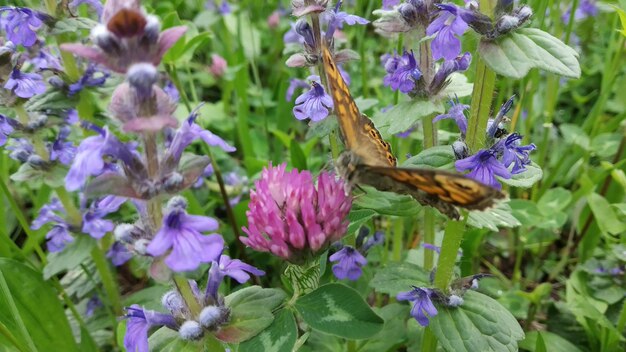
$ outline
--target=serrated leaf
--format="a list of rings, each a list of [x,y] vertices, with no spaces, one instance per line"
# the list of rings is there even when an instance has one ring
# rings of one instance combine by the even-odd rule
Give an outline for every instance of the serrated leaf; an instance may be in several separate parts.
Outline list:
[[[281,289],[265,289],[258,286],[251,286],[232,293],[225,298],[225,303],[231,310],[231,314],[229,323],[221,328],[216,334],[217,338],[223,341],[231,343],[239,343],[247,340],[253,337],[270,325],[274,319],[272,310],[284,301],[286,295]]]
[[[546,351],[553,352],[583,352],[579,348],[570,342],[566,339],[558,335],[548,331],[541,331],[541,336],[545,345]],[[539,352],[536,350],[537,340],[539,335],[539,331],[532,331],[527,333],[526,338],[519,343],[520,347],[526,350],[533,352]]]
[[[486,228],[492,231],[498,231],[498,227],[506,227],[511,228],[521,226],[522,223],[514,216],[513,211],[508,203],[504,202],[498,202],[494,207],[481,211],[473,211],[469,212],[468,225],[477,228]]]
[[[479,53],[488,66],[497,73],[504,76],[519,79],[524,77],[531,68],[539,68],[569,78],[579,78],[581,73],[580,65],[577,59],[578,55],[576,51],[555,37],[544,31],[534,28],[523,28],[495,40],[481,40],[479,47]]]
[[[448,307],[438,306],[438,314],[430,319],[430,329],[436,337],[441,347],[446,351],[462,352],[486,351],[518,351],[518,341],[524,339],[524,332],[513,315],[498,302],[490,297],[474,291],[467,291],[464,297],[464,303],[458,307]]]
[[[354,204],[361,208],[374,210],[379,214],[399,216],[413,216],[418,214],[421,208],[421,206],[412,197],[389,192],[382,192],[372,187],[366,186],[361,186],[366,193],[357,196],[354,201]]]
[[[292,312],[287,309],[282,309],[276,316],[273,323],[255,337],[239,345],[239,352],[253,352],[257,351],[276,352],[291,352],[296,342],[298,335],[298,330]]]
[[[543,175],[543,171],[536,163],[532,162],[531,164],[525,166],[526,170],[518,174],[514,174],[510,179],[506,179],[498,177],[498,180],[503,183],[511,186],[523,188],[528,188],[532,187],[535,183],[542,179]]]
[[[322,286],[312,292],[301,297],[296,301],[295,306],[305,322],[315,329],[325,333],[351,339],[366,339],[376,334],[383,328],[384,320],[374,313],[358,292],[347,286],[336,283],[330,283]]]
[[[66,247],[61,251],[48,254],[48,262],[43,271],[44,279],[48,279],[53,276],[64,271],[70,270],[75,268],[89,258],[92,248],[96,245],[96,241],[92,237],[83,234],[74,237],[74,241],[66,245]]]
[[[43,280],[41,273],[24,264],[14,260],[0,257],[0,321],[5,331],[9,331],[23,347],[32,346],[26,341],[30,340],[35,345],[26,350],[49,351],[79,351],[63,308],[52,285]],[[28,333],[28,337],[21,335]]]
[[[410,290],[412,286],[424,286],[430,284],[429,274],[420,266],[406,262],[391,262],[377,271],[373,279],[370,281],[369,286],[373,288],[378,292],[388,294],[395,297],[398,293],[408,291]]]
[[[90,30],[99,23],[89,18],[79,17],[70,17],[62,19],[56,22],[54,27],[49,34],[56,35],[66,33],[74,33],[80,30]]]
[[[592,193],[587,197],[591,210],[593,213],[597,224],[603,234],[612,234],[616,235],[626,231],[626,224],[618,219],[616,214],[611,205],[604,197],[596,193]]]
[[[453,170],[454,168],[455,157],[451,146],[436,146],[424,150],[418,154],[408,159],[401,165],[402,167],[427,168],[434,169],[432,168]]]
[[[440,101],[433,102],[429,100],[412,99],[407,101],[402,102],[394,106],[390,109],[384,112],[377,112],[372,119],[375,125],[384,136],[382,137],[406,131],[414,125],[424,116],[428,116],[437,113],[443,113],[445,110],[443,103]]]

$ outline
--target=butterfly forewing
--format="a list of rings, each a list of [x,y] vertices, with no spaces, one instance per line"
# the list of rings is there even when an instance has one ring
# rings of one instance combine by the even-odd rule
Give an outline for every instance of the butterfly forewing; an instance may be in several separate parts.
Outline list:
[[[347,149],[351,150],[361,158],[362,162],[369,165],[386,166],[396,166],[396,159],[391,152],[389,143],[384,140],[369,118],[360,112],[335,62],[329,49],[325,45],[323,48],[323,60],[334,104],[335,111],[344,141]]]

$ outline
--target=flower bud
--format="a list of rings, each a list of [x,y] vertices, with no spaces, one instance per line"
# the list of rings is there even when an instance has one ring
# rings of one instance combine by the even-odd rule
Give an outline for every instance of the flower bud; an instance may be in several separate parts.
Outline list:
[[[513,16],[507,15],[502,15],[498,20],[496,24],[496,29],[499,34],[504,34],[509,32],[517,28],[520,22],[518,18]]]
[[[53,76],[48,79],[48,83],[53,87],[57,89],[62,89],[65,87],[65,83],[60,77],[56,76]]]
[[[123,224],[118,224],[114,230],[114,236],[117,241],[125,243],[132,243],[132,242],[134,238],[133,233],[135,229],[135,225],[130,224],[126,223],[121,223]]]
[[[397,9],[403,19],[410,25],[415,25],[418,19],[418,9],[411,4],[407,3],[403,3]]]
[[[451,295],[448,299],[447,305],[453,307],[457,307],[464,303],[464,301],[462,297],[455,295]]]
[[[469,155],[469,149],[465,143],[466,142],[459,141],[455,141],[452,146],[455,157],[458,160],[464,159],[468,157]]]
[[[192,320],[188,320],[181,325],[179,329],[179,334],[183,340],[197,340],[202,337],[204,332],[201,325],[197,322]]]
[[[216,77],[221,77],[225,74],[227,67],[227,63],[225,59],[219,55],[215,54],[211,54],[212,63],[210,67],[209,66],[209,71]]]
[[[42,114],[38,114],[33,117],[31,117],[31,119],[26,126],[26,130],[33,131],[41,128],[44,127],[47,122],[48,119],[46,115]]]
[[[187,199],[181,196],[176,196],[171,198],[168,202],[166,207],[168,212],[176,208],[183,210],[187,208],[188,204]]]
[[[32,154],[27,158],[27,163],[32,167],[36,169],[40,169],[44,168],[47,164],[47,162],[37,154]]]
[[[179,292],[175,290],[172,290],[165,293],[162,298],[161,302],[162,306],[170,312],[173,316],[178,317],[184,317],[188,310],[185,302]]]
[[[306,20],[302,19],[300,19],[296,24],[295,28],[296,32],[302,36],[304,38],[305,44],[312,48],[315,47],[315,41],[313,33],[313,31],[310,25]]]
[[[147,22],[144,31],[144,35],[142,39],[146,41],[150,44],[157,44],[161,29],[161,24],[157,16],[151,15],[147,15],[146,18]]]
[[[228,320],[229,314],[229,310],[226,308],[212,305],[204,308],[201,312],[199,316],[199,320],[202,326],[210,330],[215,330],[220,325],[224,323]]]
[[[512,13],[512,15],[518,18],[521,24],[525,22],[531,17],[533,13],[532,9],[528,6],[522,6],[522,7],[515,9]]]
[[[135,89],[140,100],[144,100],[152,96],[152,87],[156,82],[158,78],[158,73],[155,66],[149,63],[139,63],[133,65],[129,68],[127,78],[130,85]]]
[[[143,238],[136,241],[135,242],[133,246],[134,246],[134,250],[139,254],[141,255],[145,255],[148,253],[146,252],[148,244],[149,246],[150,241],[147,239],[143,239]]]
[[[106,26],[100,24],[91,29],[91,37],[94,44],[100,48],[103,52],[110,53],[114,53],[120,51],[120,46],[118,38],[114,34],[107,30]]]
[[[184,176],[177,172],[174,172],[164,178],[163,183],[164,190],[170,192],[179,190],[184,181]]]

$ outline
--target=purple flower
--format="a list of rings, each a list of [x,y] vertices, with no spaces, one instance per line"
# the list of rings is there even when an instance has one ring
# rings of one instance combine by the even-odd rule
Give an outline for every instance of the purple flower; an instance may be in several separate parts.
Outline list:
[[[41,208],[37,217],[32,221],[31,228],[35,230],[39,229],[47,224],[52,224],[53,226],[46,236],[47,241],[47,247],[50,252],[57,252],[63,250],[66,244],[74,241],[74,239],[69,232],[69,225],[61,215],[65,216],[65,210],[61,203],[57,198],[53,198],[50,202]]]
[[[290,25],[290,30],[289,30],[284,34],[283,39],[284,43],[287,44],[304,44],[304,37],[297,32],[296,29],[296,22],[291,22]]]
[[[449,83],[448,78],[452,73],[457,72],[464,71],[468,69],[470,65],[471,61],[471,55],[468,51],[462,55],[457,57],[452,60],[445,60],[439,69],[436,73],[430,85],[430,91],[433,93],[439,92],[443,88]]]
[[[383,244],[385,240],[385,236],[383,232],[381,231],[375,231],[373,235],[369,237],[361,249],[362,253],[367,253],[372,247]]]
[[[54,225],[51,230],[47,234],[45,238],[49,241],[46,244],[49,252],[57,252],[61,251],[65,248],[66,244],[74,241],[74,239],[71,235],[69,231],[68,225],[64,223],[59,223],[61,224]]]
[[[86,317],[91,317],[94,313],[97,308],[103,306],[102,302],[97,295],[95,295],[89,299],[86,305],[86,309],[85,314]]]
[[[506,179],[510,178],[511,174],[505,166],[501,162],[496,159],[495,152],[491,150],[483,150],[485,149],[479,151],[475,154],[464,159],[458,160],[455,163],[456,170],[460,172],[470,170],[467,176],[487,185],[500,189],[501,185],[496,178],[496,175]]]
[[[232,152],[237,149],[227,143],[221,138],[208,130],[203,129],[202,127],[195,123],[195,121],[198,116],[197,112],[193,111],[188,118],[175,133],[168,149],[168,151],[175,159],[179,159],[184,149],[194,141],[198,139],[202,139],[206,143],[211,146],[217,146],[227,152]]]
[[[72,0],[68,5],[72,10],[76,10],[76,8],[82,4],[86,4],[95,10],[99,18],[101,17],[103,9],[103,6],[100,0]]]
[[[577,21],[582,20],[588,17],[596,17],[599,11],[595,0],[581,0],[574,14],[574,20]],[[571,12],[571,7],[566,11],[564,12],[561,18],[565,24],[569,23]]]
[[[59,131],[58,135],[55,141],[48,146],[51,161],[58,160],[61,164],[65,165],[69,165],[72,161],[76,152],[76,148],[72,142],[66,141],[66,139],[69,135],[71,131],[70,126],[62,126]]]
[[[37,56],[31,59],[30,61],[38,70],[50,69],[63,70],[59,60],[56,56],[51,54],[47,48],[42,48],[39,52]]]
[[[411,310],[411,314],[421,326],[429,326],[429,318],[438,314],[438,312],[431,299],[432,290],[425,288],[414,287],[411,291],[399,293],[396,297],[398,301],[406,301],[404,300],[415,302]]]
[[[34,73],[24,73],[15,68],[12,72],[4,87],[9,90],[14,90],[15,95],[22,98],[27,98],[44,93],[46,90],[46,85],[41,75]]]
[[[154,311],[142,309],[140,306],[136,304],[126,308],[128,314],[124,317],[128,319],[127,324],[126,333],[124,337],[124,346],[128,351],[139,352],[149,352],[148,339],[148,330],[154,326],[166,326],[172,329],[177,329],[178,325],[175,319],[172,315],[161,313]]]
[[[307,88],[310,86],[309,85],[306,81],[294,78],[291,80],[285,95],[286,101],[291,101],[296,89],[302,89]]]
[[[114,266],[118,266],[122,265],[131,259],[133,255],[123,243],[119,242],[114,242],[114,243],[109,250],[105,256],[110,259]]]
[[[126,198],[114,196],[107,196],[99,200],[93,202],[88,210],[83,215],[83,222],[82,231],[97,239],[102,238],[106,233],[111,231],[115,228],[115,224],[109,220],[105,220],[104,217],[111,213],[116,212],[119,208],[126,200]]]
[[[456,101],[452,100],[449,102],[451,106],[447,114],[442,114],[437,116],[433,119],[433,123],[437,122],[444,119],[454,119],[456,123],[464,136],[467,130],[467,119],[464,114],[465,110],[469,109],[470,105],[461,104],[457,97]]]
[[[81,187],[89,176],[98,175],[105,170],[105,164],[103,157],[107,155],[114,157],[123,161],[129,165],[133,157],[132,153],[126,145],[122,143],[105,128],[103,129],[98,129],[99,134],[84,139],[78,147],[73,162],[65,179],[66,183],[66,187],[68,191],[75,191]]]
[[[400,0],[383,0],[383,5],[382,3],[383,9],[390,9],[395,6],[399,4],[400,2]]]
[[[348,225],[347,216],[350,210],[352,201],[345,191],[345,184],[327,172],[321,172],[318,178],[317,188],[310,172],[294,170],[286,172],[286,163],[276,167],[270,166],[264,169],[260,180],[255,182],[255,190],[251,191],[249,209],[246,214],[248,219],[248,227],[242,228],[248,237],[239,237],[243,243],[258,251],[267,252],[296,263],[301,262],[307,257],[324,249],[329,244],[338,240],[344,235]]]
[[[180,94],[173,82],[168,80],[163,89],[168,96],[172,99],[172,101],[177,103],[180,99]]]
[[[467,23],[462,19],[458,12],[462,10],[456,5],[449,3],[436,5],[440,8],[438,17],[428,26],[427,31],[428,36],[435,34],[435,37],[431,43],[433,58],[436,60],[443,58],[447,60],[451,60],[457,57],[461,50],[461,41],[455,36],[460,36],[467,31],[468,27]]]
[[[23,138],[15,138],[10,141],[10,145],[5,148],[10,151],[9,157],[15,160],[22,162],[22,163],[27,162],[30,156],[34,154],[34,148],[32,144],[27,139]]]
[[[79,118],[78,113],[76,109],[71,109],[67,111],[67,116],[66,114],[65,122],[71,125],[79,122]]]
[[[247,282],[250,278],[250,274],[261,276],[265,274],[265,272],[256,268],[237,259],[232,259],[226,255],[221,255],[218,261],[213,261],[209,273],[209,277],[206,290],[206,295],[211,297],[217,301],[217,297],[218,289],[224,277],[228,276],[234,279],[241,284]]]
[[[2,21],[4,30],[5,30],[7,39],[17,45],[22,45],[25,47],[31,47],[37,40],[37,36],[36,31],[42,27],[45,15],[36,11],[27,8],[19,7],[0,7],[0,16],[6,12],[6,17]]]
[[[370,23],[368,20],[361,17],[355,15],[351,15],[347,13],[342,11],[338,12],[332,12],[326,12],[323,14],[329,14],[330,19],[329,20],[329,28],[336,29],[342,29],[344,24],[346,24],[350,26],[358,24],[363,25]]]
[[[383,64],[387,73],[384,78],[383,82],[385,86],[390,86],[394,90],[399,90],[404,94],[411,92],[415,87],[417,81],[421,78],[422,74],[418,66],[413,52],[407,52],[406,49],[401,57],[396,54],[393,56],[387,56],[383,58]]]
[[[7,138],[13,131],[14,130],[13,126],[12,119],[2,114],[0,114],[0,146],[2,146],[6,144]]]
[[[361,267],[367,264],[366,258],[357,250],[350,246],[345,246],[340,250],[329,257],[330,262],[339,262],[333,266],[332,269],[334,274],[338,279],[342,280],[347,278],[352,281],[356,281],[362,274],[362,270]]]
[[[513,163],[513,167],[511,171],[512,174],[518,174],[526,170],[525,166],[531,163],[529,153],[537,147],[533,144],[521,146],[520,143],[522,136],[516,133],[508,135],[506,139],[500,141],[496,147],[502,151],[502,162],[507,169]]]
[[[313,81],[310,90],[297,97],[295,103],[296,105],[293,109],[293,113],[298,120],[303,120],[309,118],[314,122],[320,121],[326,118],[333,107],[333,99],[325,91],[322,85],[315,81]]]
[[[193,188],[197,188],[201,187],[204,183],[205,179],[211,177],[214,173],[214,169],[212,164],[208,164],[201,175],[193,186]]]
[[[163,220],[162,226],[147,248],[147,252],[153,256],[161,256],[171,249],[170,253],[164,261],[175,272],[194,270],[202,263],[212,262],[218,258],[224,248],[224,240],[219,234],[212,234],[205,236],[201,232],[215,231],[219,226],[216,220],[205,216],[190,215],[186,213],[186,201],[181,197],[174,197],[168,203],[168,208]]]
[[[218,14],[225,15],[231,13],[231,7],[229,3],[225,0],[221,0],[219,5],[216,4],[214,0],[210,0],[205,4],[205,8],[210,11],[216,11],[220,13]]]
[[[85,71],[82,77],[78,81],[74,83],[69,85],[69,95],[70,97],[76,94],[86,87],[98,87],[102,86],[110,75],[108,72],[98,71],[95,64],[90,64]]]

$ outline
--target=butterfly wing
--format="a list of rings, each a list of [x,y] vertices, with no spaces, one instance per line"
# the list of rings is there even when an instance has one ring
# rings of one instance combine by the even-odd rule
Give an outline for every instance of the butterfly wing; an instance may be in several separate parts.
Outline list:
[[[369,165],[386,166],[396,166],[396,159],[392,152],[389,144],[382,137],[369,118],[360,112],[336,64],[328,47],[324,44],[322,53],[324,65],[330,88],[335,110],[343,139],[347,149],[352,151],[360,157],[362,162]]]

